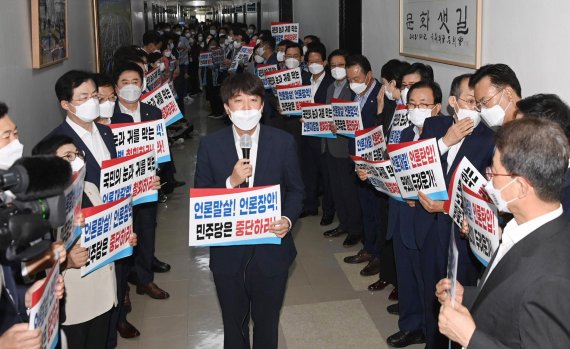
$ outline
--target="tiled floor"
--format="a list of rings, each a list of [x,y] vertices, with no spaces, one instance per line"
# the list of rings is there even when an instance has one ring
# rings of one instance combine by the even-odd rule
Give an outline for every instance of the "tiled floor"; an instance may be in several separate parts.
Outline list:
[[[172,265],[172,270],[165,274],[156,274],[155,282],[170,293],[171,297],[167,300],[156,300],[130,292],[133,308],[127,319],[141,331],[141,336],[131,340],[119,339],[119,349],[139,348],[198,349],[223,348],[223,334],[221,316],[213,282],[208,266],[208,248],[188,248],[188,189],[193,181],[197,148],[200,136],[225,126],[222,121],[207,118],[208,110],[202,98],[196,98],[194,103],[187,107],[187,113],[194,122],[196,128],[193,138],[171,149],[176,161],[179,180],[184,180],[189,184],[169,196],[168,202],[160,206],[156,248],[156,256]],[[366,290],[366,286],[375,281],[375,277],[364,278],[357,274],[363,265],[355,266],[343,264],[342,259],[349,252],[355,252],[358,248],[346,249],[342,247],[342,238],[327,239],[322,236],[323,231],[334,227],[336,223],[324,228],[319,226],[320,217],[310,217],[299,221],[293,232],[298,252],[297,258],[291,269],[281,320],[279,348],[287,349],[377,348],[386,348],[385,338],[397,331],[397,316],[389,315],[385,309],[389,302],[387,298],[391,288],[375,293]],[[419,345],[408,348],[424,348]]]

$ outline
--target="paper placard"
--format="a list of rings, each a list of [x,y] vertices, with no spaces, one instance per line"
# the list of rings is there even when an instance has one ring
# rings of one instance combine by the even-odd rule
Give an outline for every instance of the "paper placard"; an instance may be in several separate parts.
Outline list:
[[[254,47],[252,46],[242,46],[234,57],[232,62],[228,70],[228,71],[232,72],[236,72],[240,64],[247,64],[250,58],[253,53]]]
[[[216,65],[219,65],[223,63],[225,57],[223,48],[219,48],[210,52],[212,57],[212,63]]]
[[[405,105],[398,104],[391,122],[390,133],[388,139],[388,143],[400,143],[402,131],[410,125],[410,122],[408,118],[408,111]]]
[[[277,44],[284,40],[289,40],[295,43],[299,41],[299,23],[276,22],[272,22],[271,27],[271,34],[275,39]]]
[[[333,117],[337,130],[337,134],[339,134],[353,139],[357,130],[362,130],[363,126],[359,102],[355,102],[337,99],[332,98],[331,102],[333,113]]]
[[[148,72],[145,76],[147,86],[146,86],[149,91],[151,91],[157,88],[161,85],[161,74],[160,69],[157,67]]]
[[[66,249],[68,250],[72,247],[79,237],[81,233],[81,227],[79,226],[77,218],[81,210],[84,186],[84,181],[86,170],[84,165],[79,171],[73,173],[72,182],[64,191],[65,201],[65,216],[66,214],[65,224],[57,229],[56,232],[57,239],[62,241]]]
[[[271,72],[278,71],[278,67],[277,64],[258,64],[256,67],[258,77],[262,80],[265,90],[272,89],[272,86],[264,75],[268,72]]]
[[[302,105],[305,103],[313,103],[312,90],[312,86],[296,86],[280,85],[276,87],[279,104],[282,114],[289,115],[302,116]]]
[[[163,119],[158,120],[136,123],[113,124],[109,125],[113,133],[117,153],[117,157],[122,157],[140,154],[151,150],[155,150],[157,158],[157,163],[162,163],[171,161],[168,139],[166,131],[166,127]]]
[[[162,113],[162,116],[165,121],[166,126],[169,126],[179,120],[183,118],[183,116],[178,106],[174,95],[167,82],[159,87],[143,95],[141,99],[141,102],[154,106],[160,109]]]
[[[378,126],[362,130],[357,130],[355,133],[355,153],[356,155],[368,160],[377,161],[388,159],[385,137],[383,131],[383,125]]]
[[[41,349],[52,349],[56,347],[59,339],[59,300],[55,298],[55,289],[57,285],[57,279],[60,274],[59,257],[58,257],[51,268],[41,287],[32,293],[31,300],[31,306],[29,316],[29,323],[28,328],[31,330],[40,329],[42,334],[41,345]]]
[[[293,69],[285,69],[274,71],[266,71],[265,76],[268,82],[271,87],[275,88],[280,85],[295,86],[302,86],[302,76],[300,68],[295,68]]]
[[[364,170],[368,175],[368,180],[375,188],[377,190],[384,193],[397,200],[403,201],[401,195],[399,187],[395,177],[392,165],[390,160],[372,161],[356,156],[350,156],[355,163],[357,169]]]
[[[209,67],[213,65],[213,60],[212,53],[210,52],[201,52],[199,55],[199,67]]]
[[[324,138],[336,138],[336,135],[331,132],[331,123],[333,122],[331,105],[308,103],[301,104],[302,110],[302,116],[303,120],[302,131],[302,136],[312,136]]]

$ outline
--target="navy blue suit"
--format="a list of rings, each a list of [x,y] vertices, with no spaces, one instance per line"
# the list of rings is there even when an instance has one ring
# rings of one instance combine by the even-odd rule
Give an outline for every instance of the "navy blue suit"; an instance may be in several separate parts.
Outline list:
[[[4,283],[0,291],[0,335],[2,334],[14,325],[20,323],[24,323],[28,321],[28,317],[26,313],[26,308],[24,303],[26,287],[22,285],[18,285],[14,279],[14,273],[11,266],[8,262],[2,261],[1,267],[4,275]]]
[[[565,216],[570,219],[570,169],[566,174],[565,182],[562,191],[562,197],[561,204],[562,204]]]
[[[279,314],[282,305],[289,268],[296,255],[296,251],[291,233],[287,233],[279,245],[236,246],[210,247],[210,268],[213,274],[224,323],[224,348],[249,348],[249,331],[248,327],[250,311],[255,324],[254,348],[277,348],[277,341]],[[281,214],[289,218],[294,225],[301,211],[304,189],[298,162],[296,147],[293,137],[282,131],[265,125],[258,125],[260,129],[254,182],[254,186],[281,185]],[[198,149],[194,187],[199,188],[226,188],[226,179],[231,175],[238,158],[233,137],[232,125],[202,138]]]
[[[441,213],[429,213],[418,202],[416,206],[414,230],[421,257],[422,274],[424,279],[424,298],[426,310],[426,334],[428,348],[435,348],[448,342],[437,331],[437,317],[439,313],[439,304],[435,297],[435,286],[438,281],[446,276],[448,253],[452,220],[448,215]],[[494,134],[482,121],[474,130],[472,134],[466,137],[461,145],[449,171],[447,171],[448,163],[447,158],[449,151],[440,156],[447,188],[449,186],[452,175],[462,158],[466,157],[482,174],[491,163],[494,150]],[[468,241],[459,236],[459,228],[455,226],[455,239],[459,251],[458,280],[465,286],[475,285],[480,267],[469,248]],[[420,139],[442,138],[453,123],[453,117],[440,115],[426,119]]]

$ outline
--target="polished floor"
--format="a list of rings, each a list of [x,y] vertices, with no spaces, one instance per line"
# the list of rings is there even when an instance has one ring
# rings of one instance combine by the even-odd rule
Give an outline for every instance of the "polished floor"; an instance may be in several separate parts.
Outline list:
[[[335,227],[336,221],[328,227],[319,226],[320,217],[309,217],[299,221],[293,232],[298,254],[290,272],[279,332],[279,348],[287,349],[386,348],[385,338],[397,331],[397,317],[386,313],[391,286],[380,292],[368,292],[366,286],[377,280],[377,276],[363,277],[358,274],[363,265],[349,265],[342,262],[343,258],[357,251],[358,247],[347,249],[342,246],[343,237],[328,239],[323,237],[322,231]],[[156,300],[130,292],[133,308],[127,319],[141,331],[141,336],[135,339],[119,339],[118,348],[218,349],[223,347],[223,331],[220,311],[211,274],[208,268],[208,248],[188,248],[188,190],[193,181],[197,148],[200,137],[225,126],[222,120],[213,120],[206,117],[210,110],[200,96],[187,109],[186,114],[195,124],[194,137],[171,149],[176,161],[178,179],[187,181],[187,186],[179,189],[169,196],[168,202],[160,205],[156,247],[156,256],[172,265],[172,271],[164,274],[156,274],[155,282],[170,293],[170,300]],[[418,344],[409,348],[424,348]]]

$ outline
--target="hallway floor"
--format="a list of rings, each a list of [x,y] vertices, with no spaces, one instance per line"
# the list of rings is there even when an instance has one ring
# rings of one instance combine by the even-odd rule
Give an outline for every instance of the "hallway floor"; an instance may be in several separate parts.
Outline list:
[[[336,227],[337,221],[326,227],[319,226],[320,216],[300,219],[293,232],[298,254],[290,272],[279,332],[279,347],[284,349],[387,348],[385,338],[397,331],[397,317],[386,312],[391,285],[381,292],[368,292],[367,286],[376,281],[378,276],[363,277],[358,274],[365,264],[350,265],[341,261],[345,256],[356,253],[360,246],[349,249],[342,247],[344,236],[331,239],[324,238],[321,232]],[[192,105],[186,105],[186,113],[195,125],[194,136],[183,144],[174,146],[171,150],[175,158],[178,170],[177,179],[186,181],[187,186],[177,189],[159,209],[156,252],[158,258],[171,264],[173,270],[164,274],[156,274],[154,282],[171,294],[168,300],[154,300],[147,296],[137,295],[131,286],[132,311],[127,319],[140,330],[141,336],[135,339],[119,339],[118,349],[146,348],[192,349],[223,348],[223,332],[221,315],[211,274],[208,267],[208,248],[189,248],[188,243],[188,191],[193,181],[197,149],[200,137],[225,126],[222,120],[213,120],[205,116],[210,112],[203,97],[197,97]],[[408,347],[423,348],[423,344]]]

